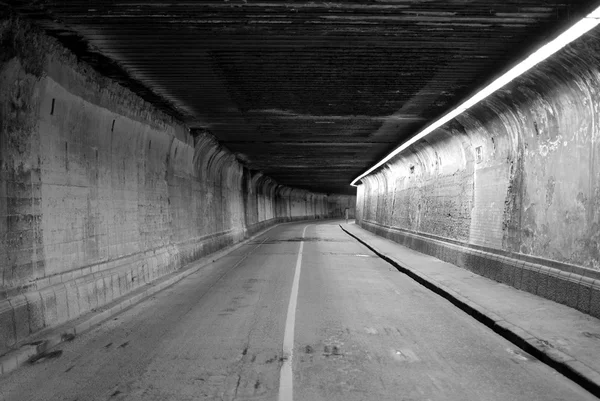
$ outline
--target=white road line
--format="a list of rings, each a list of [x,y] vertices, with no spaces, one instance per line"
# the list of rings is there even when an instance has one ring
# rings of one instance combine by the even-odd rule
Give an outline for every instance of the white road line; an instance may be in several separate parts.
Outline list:
[[[281,367],[280,376],[279,394],[278,401],[293,401],[293,380],[292,365],[294,341],[295,318],[297,303],[299,283],[302,261],[302,256],[304,241],[301,240],[298,254],[293,282],[287,313],[283,344],[283,363]],[[306,231],[309,225],[304,228],[302,235],[302,239],[304,239]]]

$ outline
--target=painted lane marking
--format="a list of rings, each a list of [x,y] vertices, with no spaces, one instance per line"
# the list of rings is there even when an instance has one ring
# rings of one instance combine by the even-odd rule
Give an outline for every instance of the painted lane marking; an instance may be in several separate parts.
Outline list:
[[[293,401],[293,380],[292,365],[294,340],[295,318],[297,303],[299,283],[302,261],[302,256],[304,241],[301,241],[300,243],[291,293],[288,306],[283,343],[283,363],[280,370],[279,401]],[[302,236],[304,240],[306,231],[309,225],[304,228]]]

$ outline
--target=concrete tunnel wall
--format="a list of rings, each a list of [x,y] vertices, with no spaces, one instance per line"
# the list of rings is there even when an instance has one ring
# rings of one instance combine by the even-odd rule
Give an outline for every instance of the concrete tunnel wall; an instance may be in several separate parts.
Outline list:
[[[363,179],[358,191],[357,220],[363,227],[407,246],[488,277],[600,317],[600,83],[600,37],[597,31],[581,39],[443,127],[397,156],[375,173]]]
[[[154,108],[126,89],[97,73],[73,56],[56,42],[18,20],[0,20],[0,212],[3,220],[0,226],[0,355],[43,329],[78,317],[199,258],[240,241],[254,233],[278,222],[329,217],[332,205],[353,203],[355,198],[333,197],[279,185],[267,176],[246,169],[208,133],[193,138],[184,125]]]

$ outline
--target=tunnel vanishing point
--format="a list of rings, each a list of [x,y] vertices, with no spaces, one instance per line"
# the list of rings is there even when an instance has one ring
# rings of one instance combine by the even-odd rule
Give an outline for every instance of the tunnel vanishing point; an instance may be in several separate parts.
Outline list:
[[[595,28],[400,153],[351,187],[350,182],[408,139],[599,5],[594,3],[547,0],[460,1],[432,0],[325,2],[289,1],[115,2],[3,0],[0,7],[0,356],[43,330],[80,317],[194,261],[239,242],[276,223],[307,219],[342,218],[347,210],[361,227],[418,251],[600,318],[600,28]]]

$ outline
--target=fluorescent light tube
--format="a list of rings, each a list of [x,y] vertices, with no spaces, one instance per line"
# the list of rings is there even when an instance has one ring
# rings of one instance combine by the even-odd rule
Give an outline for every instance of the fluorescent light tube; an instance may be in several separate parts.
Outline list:
[[[357,186],[357,182],[377,169],[387,162],[392,158],[413,144],[464,112],[532,68],[589,31],[595,27],[600,23],[600,7],[599,7],[583,18],[553,40],[540,48],[494,81],[448,113],[443,116],[395,149],[383,159],[353,180],[350,185]]]

